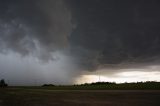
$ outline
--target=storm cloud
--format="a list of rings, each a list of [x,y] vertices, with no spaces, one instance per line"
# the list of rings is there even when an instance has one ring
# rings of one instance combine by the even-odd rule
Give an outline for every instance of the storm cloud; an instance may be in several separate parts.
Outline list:
[[[71,14],[70,12],[65,5],[65,3],[61,0],[46,0],[48,1],[40,0],[33,0],[35,1],[29,0],[30,1],[22,0],[18,0],[12,1],[9,0],[5,1],[1,1],[0,6],[1,4],[0,15],[1,13],[0,20],[0,31],[1,51],[6,51],[11,50],[15,52],[17,52],[23,55],[27,55],[28,54],[33,53],[37,50],[38,57],[47,60],[52,58],[50,54],[50,53],[63,48],[67,46],[68,45],[68,41],[67,39],[71,32]]]
[[[147,0],[125,0],[121,1],[115,0],[109,0],[105,1],[105,0],[100,1],[96,0],[91,0],[83,1],[85,0],[77,1],[72,0],[72,4],[73,20],[73,24],[75,27],[70,37],[71,46],[73,47],[74,54],[79,58],[79,62],[84,69],[94,70],[100,66],[103,67],[110,67],[114,68],[116,67],[131,66],[137,64],[159,64],[160,42],[160,11],[159,13],[160,7],[159,8],[160,2],[156,0],[151,1]]]
[[[25,84],[33,84],[36,79],[40,82],[37,84],[54,82],[55,83],[61,84],[73,83],[75,78],[83,73],[82,71],[86,71],[86,73],[95,72],[99,70],[103,70],[103,73],[112,74],[118,72],[122,72],[127,69],[146,69],[151,66],[158,66],[160,63],[160,8],[160,2],[157,0],[121,0],[123,1],[115,0],[13,0],[6,0],[4,1],[0,1],[0,68],[0,76],[15,81],[11,84],[22,84],[28,82]],[[157,67],[155,71],[159,71]],[[29,78],[31,80],[26,82]]]

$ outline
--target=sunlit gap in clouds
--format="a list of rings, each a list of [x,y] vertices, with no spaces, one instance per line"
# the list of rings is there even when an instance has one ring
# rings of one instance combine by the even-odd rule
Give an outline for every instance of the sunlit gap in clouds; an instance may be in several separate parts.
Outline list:
[[[119,72],[112,75],[107,75],[107,72],[106,75],[97,75],[93,74],[87,75],[82,75],[78,78],[75,81],[76,84],[90,83],[95,82],[100,82],[98,81],[105,82],[114,82],[119,83],[130,82],[134,82],[149,81],[160,81],[160,72],[158,71],[147,72],[137,71],[128,71],[123,72]]]

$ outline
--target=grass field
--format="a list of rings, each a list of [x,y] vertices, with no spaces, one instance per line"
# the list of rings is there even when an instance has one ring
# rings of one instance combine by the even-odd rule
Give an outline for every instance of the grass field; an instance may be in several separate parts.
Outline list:
[[[0,91],[0,106],[160,106],[160,90],[60,90],[50,89],[42,87],[9,87],[7,88],[1,88]]]

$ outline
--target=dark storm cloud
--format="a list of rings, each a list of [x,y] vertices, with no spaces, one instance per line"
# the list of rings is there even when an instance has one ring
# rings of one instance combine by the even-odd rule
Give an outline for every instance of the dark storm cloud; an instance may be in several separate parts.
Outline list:
[[[116,0],[71,0],[72,16],[72,20],[74,29],[70,38],[73,53],[78,59],[77,63],[79,64],[81,69],[93,70],[99,67],[113,67],[111,68],[117,67],[130,66],[132,63],[134,67],[136,63],[137,64],[159,64],[160,54],[160,2],[157,0],[120,0],[122,1]]]
[[[128,69],[135,68],[147,69],[146,66],[159,65],[160,63],[160,2],[157,0],[88,0],[1,0],[0,3],[0,67],[1,65],[0,73],[0,77],[7,78],[12,80],[18,81],[23,80],[19,83],[23,84],[24,82],[33,83],[33,79],[38,79],[42,83],[48,82],[69,83],[73,82],[73,79],[81,74],[83,70],[91,71],[100,70],[108,70],[106,73],[122,72],[124,68]],[[47,61],[53,59],[57,61]],[[43,60],[42,64],[39,60]]]
[[[46,83],[65,84],[69,84],[73,83],[74,77],[78,75],[75,67],[76,66],[72,61],[72,57],[68,54],[67,54],[69,46],[68,37],[70,36],[72,28],[71,19],[71,13],[67,4],[64,0],[0,0],[0,79],[4,78],[5,80],[9,80],[9,85],[33,85],[37,84],[38,85]]]
[[[0,36],[1,50],[2,52],[10,50],[12,50],[21,54],[24,55],[31,53],[36,50],[37,50],[38,46],[40,48],[39,53],[40,57],[43,59],[50,59],[51,57],[50,53],[65,47],[69,44],[68,43],[67,39],[70,34],[71,30],[71,16],[70,12],[67,8],[66,5],[63,0],[13,0],[15,1],[10,0],[6,0],[4,1],[0,1]]]
[[[88,70],[93,70],[99,67],[112,67],[110,68],[129,66],[136,63],[146,64],[153,63],[156,59],[155,65],[159,60],[160,46],[160,12],[159,1],[154,0],[150,1],[146,0],[125,0],[121,1],[115,0],[86,0],[41,0],[6,0],[0,2],[0,41],[1,53],[5,53],[9,51],[17,52],[23,55],[31,54],[43,60],[48,60],[53,58],[52,52],[63,49],[66,52],[67,51],[75,60],[80,69],[79,70],[83,69]],[[68,44],[70,47],[68,51]]]

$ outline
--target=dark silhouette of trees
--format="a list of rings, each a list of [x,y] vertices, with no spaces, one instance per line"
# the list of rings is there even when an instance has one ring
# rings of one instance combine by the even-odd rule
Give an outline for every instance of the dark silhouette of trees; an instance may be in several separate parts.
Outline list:
[[[7,84],[6,84],[4,79],[1,79],[0,82],[0,87],[7,87],[9,85]]]
[[[51,84],[45,84],[41,86],[44,87],[52,87],[56,85]]]

